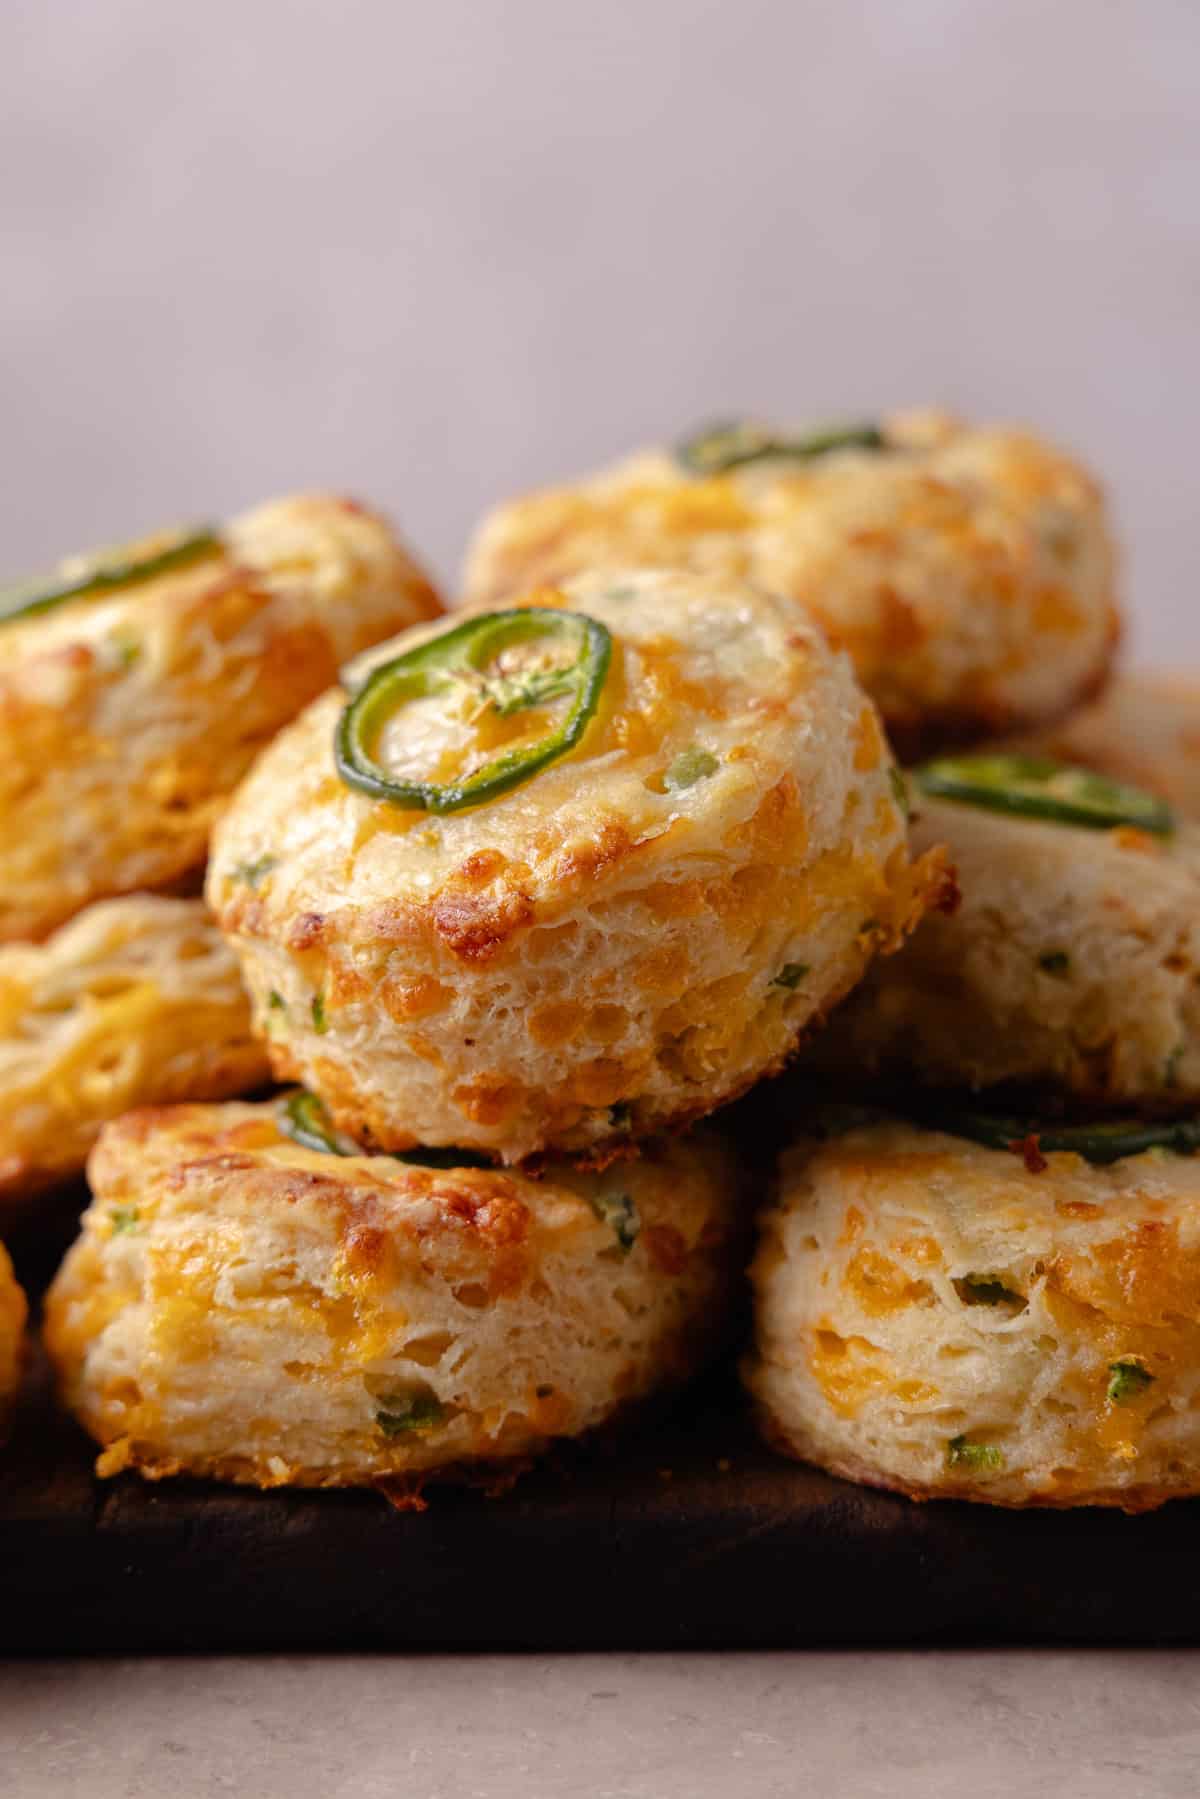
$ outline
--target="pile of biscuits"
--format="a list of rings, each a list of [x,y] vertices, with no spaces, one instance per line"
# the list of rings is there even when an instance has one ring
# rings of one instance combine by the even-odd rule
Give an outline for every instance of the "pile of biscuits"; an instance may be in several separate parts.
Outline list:
[[[1111,670],[1119,629],[1111,535],[1099,488],[1076,462],[1030,435],[912,414],[788,436],[751,423],[716,428],[566,487],[502,504],[477,531],[453,613],[381,519],[347,502],[308,498],[78,561],[0,601],[0,821],[0,1205],[24,1208],[86,1164],[92,1202],[45,1303],[44,1334],[65,1401],[102,1445],[98,1472],[188,1473],[264,1485],[398,1484],[518,1469],[556,1440],[585,1435],[735,1349],[752,1234],[753,1343],[741,1365],[766,1436],[782,1450],[863,1482],[1004,1503],[1149,1505],[1200,1488],[1191,1394],[1200,1381],[1200,905],[1200,701]],[[6,1262],[0,1270],[0,1388],[16,1384],[24,1304]]]

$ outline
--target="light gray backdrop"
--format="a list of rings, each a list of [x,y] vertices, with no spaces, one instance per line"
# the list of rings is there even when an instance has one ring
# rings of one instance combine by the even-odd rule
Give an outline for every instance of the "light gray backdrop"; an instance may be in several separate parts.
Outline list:
[[[249,502],[300,483],[345,485],[396,509],[416,542],[450,575],[471,522],[489,499],[728,409],[812,415],[929,400],[1038,423],[1089,453],[1113,487],[1127,545],[1141,656],[1200,659],[1200,619],[1193,598],[1200,429],[1197,328],[1200,276],[1200,7],[1195,0],[695,0],[340,0],[8,0],[0,17],[2,560],[14,573],[62,549]]]

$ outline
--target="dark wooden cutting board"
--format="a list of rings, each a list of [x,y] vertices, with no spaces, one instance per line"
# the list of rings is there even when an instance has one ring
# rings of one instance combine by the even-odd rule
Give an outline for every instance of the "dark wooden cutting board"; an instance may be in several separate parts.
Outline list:
[[[0,1454],[0,1653],[121,1651],[414,1648],[648,1648],[1024,1642],[1186,1642],[1200,1640],[1200,1501],[1137,1518],[1099,1511],[1009,1513],[955,1503],[923,1505],[858,1488],[777,1458],[757,1443],[728,1370],[712,1377],[618,1445],[563,1451],[500,1498],[455,1488],[433,1489],[425,1513],[399,1513],[375,1493],[259,1493],[195,1482],[95,1481],[90,1442],[51,1406],[45,1370],[34,1364],[10,1447]],[[33,1242],[13,1244],[24,1276],[37,1288],[60,1249],[43,1221]],[[63,1207],[59,1237],[74,1228],[70,1205]]]
[[[10,1452],[0,1491],[0,1652],[34,1652],[376,1648],[583,1648],[983,1642],[1195,1641],[1200,1572],[1200,1505],[1183,1503],[1142,1519],[1098,1512],[1010,1514],[956,1504],[918,1506],[778,1461],[753,1443],[724,1384],[717,1382],[619,1455],[581,1453],[529,1475],[502,1499],[451,1489],[433,1492],[425,1513],[400,1513],[371,1493],[256,1493],[195,1483],[94,1482],[88,1443],[31,1399]]]

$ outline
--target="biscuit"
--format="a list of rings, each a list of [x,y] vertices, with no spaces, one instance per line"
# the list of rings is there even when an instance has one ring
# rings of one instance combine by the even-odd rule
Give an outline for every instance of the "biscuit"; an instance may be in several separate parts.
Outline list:
[[[338,778],[333,742],[348,696],[328,693],[261,758],[215,835],[209,901],[239,954],[277,1074],[317,1090],[341,1128],[372,1148],[460,1144],[516,1161],[545,1150],[595,1153],[707,1113],[783,1063],[802,1035],[948,888],[938,855],[910,863],[902,789],[875,712],[844,662],[788,604],[746,585],[682,574],[627,572],[619,578],[586,576],[530,597],[519,619],[539,621],[530,654],[553,654],[555,632],[611,634],[610,659],[594,715],[573,749],[491,799],[443,814],[389,804]],[[521,681],[557,678],[504,657],[486,670],[458,669],[435,694],[404,703],[379,734],[399,774],[434,770],[443,784],[460,781],[495,751],[520,757],[558,727],[567,699],[502,710]],[[347,679],[361,696],[369,668],[460,645],[463,627],[414,631],[365,660]],[[240,876],[246,867],[270,870],[253,884]]]
[[[40,939],[93,900],[144,889],[176,890],[202,870],[211,826],[258,752],[307,702],[330,685],[346,658],[439,609],[430,583],[381,519],[346,500],[316,494],[267,504],[238,518],[176,565],[167,538],[149,539],[120,553],[130,563],[159,556],[166,565],[156,578],[136,579],[5,618],[0,595],[0,940]]]
[[[828,1071],[982,1088],[1012,1082],[1071,1095],[1090,1104],[1178,1110],[1200,1101],[1200,826],[1181,822],[1166,836],[1127,823],[1103,830],[1002,813],[921,793],[919,773],[912,781],[914,849],[944,843],[956,870],[962,902],[952,916],[928,917],[899,956],[876,966],[812,1047],[812,1060]]]
[[[693,1373],[719,1339],[737,1270],[740,1211],[735,1174],[719,1141],[700,1134],[598,1175],[551,1166],[542,1178],[469,1166],[438,1167],[305,1147],[283,1129],[296,1115],[287,1099],[269,1104],[177,1107],[129,1114],[105,1130],[89,1166],[95,1200],[46,1300],[46,1340],[68,1404],[102,1445],[101,1474],[132,1466],[151,1478],[184,1472],[259,1485],[342,1485],[520,1461],[559,1439],[593,1430],[632,1402]]]
[[[1139,1511],[1200,1490],[1200,1160],[1158,1148],[1098,1166],[1068,1151],[1016,1154],[892,1120],[865,1124],[790,1150],[783,1162],[776,1203],[764,1213],[755,1264],[756,1341],[745,1372],[767,1436],[779,1449],[851,1479],[923,1497],[958,1497],[1011,1506],[1111,1505]]]
[[[1103,683],[1119,632],[1113,545],[1101,491],[1084,467],[1033,435],[1004,428],[973,428],[932,413],[889,417],[875,433],[850,432],[849,446],[818,455],[755,454],[726,468],[709,461],[704,473],[686,465],[688,451],[649,450],[574,484],[509,500],[484,519],[468,556],[464,587],[469,600],[498,605],[525,587],[624,564],[688,566],[719,582],[750,580],[799,602],[835,645],[847,649],[901,756],[908,760],[953,742],[1005,733],[1053,719],[1079,704]]]
[[[251,1032],[249,1006],[237,964],[200,900],[138,895],[94,904],[40,945],[0,945],[0,1205],[80,1173],[102,1124],[133,1107],[179,1100],[223,1099],[251,1090],[270,1079],[267,1052]]]

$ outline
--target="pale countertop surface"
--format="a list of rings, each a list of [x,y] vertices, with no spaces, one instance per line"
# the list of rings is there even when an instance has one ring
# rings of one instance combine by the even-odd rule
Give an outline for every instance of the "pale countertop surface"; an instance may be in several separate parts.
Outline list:
[[[257,1799],[639,1799],[792,1799],[1119,1799],[1194,1799],[1200,1765],[1200,1662],[1187,1652],[959,1652],[456,1657],[287,1657],[0,1664],[0,1788],[14,1799],[197,1799],[233,1794]]]

